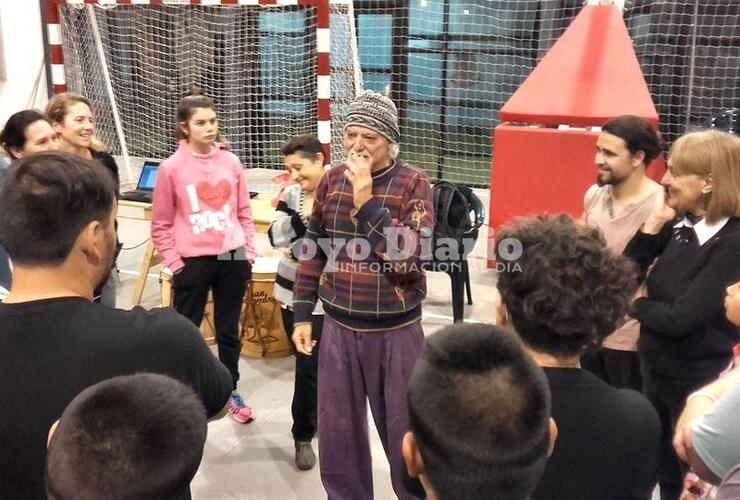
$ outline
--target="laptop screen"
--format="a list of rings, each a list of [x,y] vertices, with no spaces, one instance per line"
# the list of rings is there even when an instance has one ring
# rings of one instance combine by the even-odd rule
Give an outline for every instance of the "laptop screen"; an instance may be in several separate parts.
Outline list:
[[[158,162],[152,162],[148,161],[144,163],[140,177],[138,182],[137,189],[142,190],[147,190],[151,191],[155,188],[158,168],[159,164]]]

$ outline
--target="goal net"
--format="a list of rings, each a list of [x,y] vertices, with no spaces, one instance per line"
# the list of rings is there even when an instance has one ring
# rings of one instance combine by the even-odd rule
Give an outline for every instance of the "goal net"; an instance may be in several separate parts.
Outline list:
[[[431,179],[442,179],[478,186],[488,186],[490,178],[493,130],[499,122],[499,110],[519,86],[580,9],[582,2],[544,2],[537,0],[419,0],[394,1],[371,0],[354,2],[360,60],[365,88],[388,93],[401,110],[401,157],[413,164],[425,168]]]
[[[490,180],[493,128],[499,124],[498,112],[583,8],[584,0],[355,0],[355,12],[360,59],[365,87],[390,93],[401,109],[402,157],[427,169],[430,177],[487,186]],[[738,84],[740,80],[740,2],[736,0],[634,0],[627,2],[623,15],[661,121],[661,131],[668,142],[696,126],[707,124],[712,116],[728,108],[738,107]]]
[[[329,11],[330,30],[317,30],[321,13],[316,1],[240,1],[252,5],[193,5],[186,1],[161,1],[156,5],[117,5],[129,2],[102,1],[95,6],[70,1],[57,4],[66,85],[69,90],[86,96],[91,100],[95,111],[97,135],[113,153],[129,157],[165,158],[175,150],[174,116],[179,100],[195,86],[215,101],[222,135],[230,148],[248,168],[282,168],[281,147],[291,136],[302,133],[317,133],[324,144],[332,141],[334,160],[341,159],[341,126],[349,101],[361,87],[357,67],[351,4],[322,0]],[[322,51],[330,53],[330,68],[324,68],[322,77],[319,58]],[[333,126],[329,133],[329,110]]]
[[[229,146],[248,167],[281,168],[280,146],[294,133],[317,132],[328,143],[328,131],[318,126],[316,116],[322,113],[317,82],[317,7],[291,4],[330,2],[331,118],[332,160],[342,160],[341,130],[348,102],[361,87],[389,95],[399,108],[402,135],[401,158],[428,171],[429,177],[487,187],[490,177],[493,128],[499,124],[499,110],[581,10],[584,0],[283,0],[199,0],[201,4],[229,3],[254,4],[234,6],[191,6],[189,0],[131,0],[127,3],[165,3],[157,6],[119,5],[112,8],[60,5],[65,72],[69,88],[94,99],[101,137],[118,154],[125,144],[133,156],[164,157],[174,149],[173,116],[178,101],[194,83],[215,100]],[[631,0],[623,15],[661,120],[661,130],[668,142],[692,128],[708,124],[711,118],[726,109],[737,107],[740,76],[740,3],[736,0]],[[122,134],[116,134],[114,109],[119,110]],[[104,68],[108,69],[113,92],[107,90]],[[116,0],[97,0],[110,5]]]
[[[625,20],[634,42],[636,53],[660,117],[662,134],[669,141],[673,141],[681,134],[710,125],[712,118],[729,109],[740,107],[740,5],[737,0],[634,0],[625,11]]]

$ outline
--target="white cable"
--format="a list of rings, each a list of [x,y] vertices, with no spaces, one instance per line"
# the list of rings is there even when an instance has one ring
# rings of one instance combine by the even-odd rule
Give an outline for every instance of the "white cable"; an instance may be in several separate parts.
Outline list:
[[[33,87],[26,102],[25,109],[33,109],[38,101],[38,96],[41,79],[44,72],[44,63],[42,59]]]

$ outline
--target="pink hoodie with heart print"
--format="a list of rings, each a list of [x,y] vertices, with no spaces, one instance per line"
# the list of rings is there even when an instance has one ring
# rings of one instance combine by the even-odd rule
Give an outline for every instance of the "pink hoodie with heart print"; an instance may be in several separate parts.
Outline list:
[[[153,243],[163,262],[173,273],[184,267],[183,257],[213,256],[243,247],[248,260],[253,262],[255,257],[254,238],[254,227],[248,187],[240,161],[234,154],[222,149],[218,143],[209,154],[196,154],[183,139],[175,153],[159,166],[153,200],[151,232]]]

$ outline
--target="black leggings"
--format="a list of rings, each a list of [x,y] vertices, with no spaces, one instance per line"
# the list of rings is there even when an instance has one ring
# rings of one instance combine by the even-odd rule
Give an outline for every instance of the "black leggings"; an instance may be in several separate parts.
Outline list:
[[[185,258],[185,266],[181,272],[174,276],[173,282],[174,296],[174,308],[193,323],[199,327],[203,319],[209,290],[213,291],[214,311],[214,322],[219,359],[231,373],[234,389],[239,379],[238,363],[240,354],[239,320],[247,281],[251,276],[251,265],[237,254],[230,252],[221,256],[209,256]],[[229,261],[228,256],[235,259]]]
[[[295,441],[306,442],[311,441],[316,432],[317,420],[317,381],[318,359],[318,345],[314,349],[311,356],[296,352],[294,392],[291,410],[293,420],[292,433]],[[293,345],[292,339],[293,329],[293,311],[286,309],[281,309],[283,323],[290,345]],[[320,341],[324,315],[312,315],[312,340]]]

